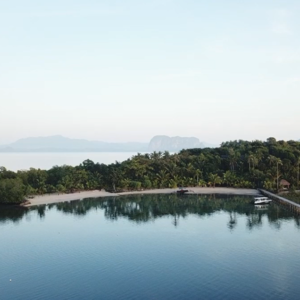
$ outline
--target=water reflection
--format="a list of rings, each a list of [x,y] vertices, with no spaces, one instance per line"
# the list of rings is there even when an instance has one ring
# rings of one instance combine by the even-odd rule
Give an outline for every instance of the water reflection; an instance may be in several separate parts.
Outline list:
[[[208,195],[187,195],[183,196],[171,195],[158,195],[131,195],[119,197],[99,198],[98,199],[92,198],[87,199],[48,205],[43,205],[26,209],[6,207],[0,207],[0,222],[7,222],[8,221],[17,222],[26,216],[29,212],[36,211],[40,218],[45,218],[48,210],[55,209],[66,214],[71,214],[79,216],[84,216],[91,211],[99,209],[104,211],[105,218],[115,221],[120,218],[124,218],[137,223],[148,222],[166,216],[171,216],[173,225],[179,227],[179,218],[185,218],[191,214],[201,216],[210,216],[217,212],[223,211],[228,213],[228,221],[225,225],[232,231],[238,226],[238,217],[241,215],[246,216],[247,221],[246,225],[248,229],[258,228],[262,226],[263,219],[267,218],[268,222],[277,229],[280,229],[282,221],[287,220],[294,219],[296,227],[300,228],[299,216],[294,215],[290,212],[278,206],[274,203],[268,206],[256,207],[250,203],[252,198],[248,196]]]
[[[237,217],[236,212],[229,212],[229,220],[228,225],[227,225],[230,230],[232,230],[236,227],[237,223]]]

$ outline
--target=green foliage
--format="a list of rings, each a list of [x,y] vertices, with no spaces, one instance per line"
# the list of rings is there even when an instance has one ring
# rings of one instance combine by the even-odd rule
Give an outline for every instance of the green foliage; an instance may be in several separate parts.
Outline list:
[[[300,192],[292,191],[294,192],[286,193],[284,194],[283,197],[295,202],[300,204]]]
[[[202,187],[206,187],[207,185],[207,184],[204,180],[200,179],[198,183],[198,186]]]
[[[0,180],[0,203],[11,204],[24,202],[25,191],[25,187],[20,179],[16,178],[17,179],[4,179]]]
[[[141,182],[137,181],[130,181],[130,182],[129,186],[131,190],[140,190],[141,188],[141,184],[142,186]]]
[[[213,187],[215,187],[216,184],[221,184],[222,182],[222,180],[218,174],[216,174],[210,173],[208,177],[209,181],[209,183],[208,184]]]
[[[150,180],[151,179],[145,178],[142,185],[144,189],[150,189],[152,186],[152,184]]]
[[[270,138],[265,142],[256,140],[251,142],[242,140],[225,142],[216,148],[194,149],[184,150],[177,154],[171,154],[167,152],[154,152],[150,154],[138,154],[121,163],[117,162],[109,165],[95,163],[88,159],[75,167],[65,165],[53,167],[49,170],[32,169],[25,171],[12,172],[0,166],[0,181],[2,186],[9,185],[7,180],[14,180],[17,187],[27,195],[60,192],[73,192],[82,190],[105,189],[109,191],[134,190],[157,188],[176,188],[182,186],[221,186],[248,188],[265,188],[269,190],[277,190],[280,186],[280,180],[285,179],[291,183],[291,189],[300,188],[300,142],[292,141],[278,141],[274,138]]]

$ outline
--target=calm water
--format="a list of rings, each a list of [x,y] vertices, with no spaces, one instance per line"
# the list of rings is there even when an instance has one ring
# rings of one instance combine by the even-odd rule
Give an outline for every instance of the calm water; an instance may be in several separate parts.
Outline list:
[[[130,196],[115,198],[89,199],[39,207],[25,210],[0,207],[0,299],[154,299],[299,299],[300,289],[300,223],[298,218],[274,204],[267,208],[256,208],[249,204],[250,197],[215,196],[204,196],[149,195],[145,196]]]
[[[34,168],[49,169],[56,165],[60,166],[65,165],[69,165],[74,166],[78,165],[84,161],[84,160],[89,159],[97,163],[97,162],[107,164],[113,163],[117,161],[121,162],[137,154],[136,152],[88,152],[90,153],[82,152],[72,152],[70,153],[64,152],[60,153],[0,153],[0,166],[4,166],[9,170],[15,171],[20,170],[26,170],[32,167]]]

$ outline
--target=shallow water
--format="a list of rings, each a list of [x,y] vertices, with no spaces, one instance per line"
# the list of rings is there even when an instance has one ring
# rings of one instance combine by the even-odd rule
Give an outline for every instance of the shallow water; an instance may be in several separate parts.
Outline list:
[[[145,195],[113,198],[91,199],[36,207],[26,210],[0,207],[0,299],[299,299],[300,259],[299,243],[300,227],[299,218],[273,204],[266,208],[256,208],[249,203],[251,198],[244,196],[209,196]]]

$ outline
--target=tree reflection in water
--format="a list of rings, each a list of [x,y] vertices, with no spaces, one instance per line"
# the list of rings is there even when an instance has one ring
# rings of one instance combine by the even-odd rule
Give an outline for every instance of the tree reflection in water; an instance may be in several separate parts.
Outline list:
[[[39,206],[26,209],[7,207],[1,207],[0,214],[0,223],[11,221],[16,223],[30,212],[36,211],[40,218],[45,218],[48,210],[55,209],[66,214],[71,214],[79,216],[85,216],[88,212],[99,209],[104,211],[105,217],[113,221],[124,218],[137,223],[149,222],[162,217],[171,216],[174,226],[179,226],[179,218],[185,219],[190,214],[201,216],[209,216],[221,211],[228,213],[229,219],[226,225],[230,230],[234,230],[237,225],[238,215],[246,216],[247,220],[246,225],[249,230],[262,226],[262,220],[266,217],[269,223],[279,230],[283,220],[291,219],[295,219],[295,225],[300,229],[300,224],[299,217],[273,203],[267,207],[255,207],[251,202],[252,198],[248,196],[216,195],[189,195],[179,196],[175,194],[166,195],[160,194],[154,195],[130,195],[117,197],[101,198],[96,199],[94,198]]]
[[[230,218],[227,226],[228,226],[229,229],[232,230],[236,227],[237,223],[237,217],[235,212],[231,213],[233,212],[229,212],[229,218]]]

